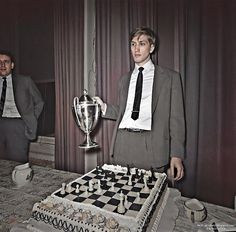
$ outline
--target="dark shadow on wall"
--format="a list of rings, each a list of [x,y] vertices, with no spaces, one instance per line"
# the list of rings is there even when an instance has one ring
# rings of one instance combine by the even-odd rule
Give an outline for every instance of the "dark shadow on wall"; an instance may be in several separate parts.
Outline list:
[[[44,108],[39,118],[38,125],[38,135],[41,136],[54,136],[55,130],[55,82],[43,82],[39,83],[36,83],[36,84],[42,95],[44,102],[45,103]]]

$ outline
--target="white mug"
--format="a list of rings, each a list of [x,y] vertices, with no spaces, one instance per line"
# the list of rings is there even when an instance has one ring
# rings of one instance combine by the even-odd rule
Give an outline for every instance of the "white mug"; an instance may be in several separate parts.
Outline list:
[[[19,187],[23,186],[31,181],[33,176],[33,170],[30,168],[29,163],[27,163],[25,164],[17,165],[14,169],[12,173],[12,179],[14,183],[15,183],[17,187]]]
[[[206,213],[207,215],[206,209],[202,203],[198,200],[194,198],[192,199],[190,199],[184,202],[184,207],[186,216],[194,223],[196,221],[200,222],[204,220],[206,217]]]

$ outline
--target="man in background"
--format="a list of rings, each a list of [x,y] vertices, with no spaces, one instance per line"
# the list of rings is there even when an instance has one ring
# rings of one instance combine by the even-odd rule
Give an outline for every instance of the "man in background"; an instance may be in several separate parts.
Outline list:
[[[0,51],[0,122],[0,159],[14,160],[23,163],[28,161],[29,141],[36,139],[37,125],[38,118],[43,108],[44,103],[37,87],[30,77],[19,75],[13,75],[14,63],[14,57],[7,51]]]
[[[131,52],[135,65],[134,69],[122,77],[119,83],[119,100],[116,106],[104,103],[98,96],[94,98],[101,106],[104,118],[116,120],[111,147],[110,154],[115,164],[135,166],[139,168],[150,169],[151,166],[156,170],[161,172],[165,171],[169,168],[172,180],[180,180],[184,175],[183,161],[184,157],[185,135],[185,121],[184,106],[182,88],[180,75],[174,71],[154,64],[151,59],[151,55],[156,48],[156,37],[153,31],[149,28],[138,28],[130,34],[130,44]]]

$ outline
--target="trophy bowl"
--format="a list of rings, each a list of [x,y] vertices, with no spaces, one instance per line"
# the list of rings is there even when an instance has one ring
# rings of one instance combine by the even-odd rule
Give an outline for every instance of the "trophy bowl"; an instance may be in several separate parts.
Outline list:
[[[85,148],[89,149],[90,148],[94,148],[99,146],[96,142],[92,141],[90,137],[90,133],[93,131],[97,124],[100,117],[100,112],[101,112],[99,104],[92,100],[92,98],[87,94],[87,90],[84,90],[84,94],[79,98],[75,97],[73,101],[73,111],[75,118],[76,123],[81,130],[85,133],[85,141],[81,144],[78,146],[81,148]]]

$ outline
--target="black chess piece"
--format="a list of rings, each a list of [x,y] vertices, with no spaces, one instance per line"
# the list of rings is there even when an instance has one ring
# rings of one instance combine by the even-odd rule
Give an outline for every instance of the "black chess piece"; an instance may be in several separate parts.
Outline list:
[[[157,179],[155,176],[155,172],[152,166],[150,170],[151,171],[151,175],[152,181],[156,181]]]
[[[127,163],[127,171],[126,175],[129,175],[127,176],[131,175],[130,168],[130,167]]]
[[[99,173],[99,171],[100,167],[98,166],[96,166],[96,175],[100,174]]]
[[[135,178],[139,179],[139,171],[136,167],[135,172]]]
[[[144,179],[144,174],[141,170],[140,179],[139,177],[140,183],[144,183],[143,177]]]
[[[111,174],[111,182],[116,182],[115,173],[113,171]]]

